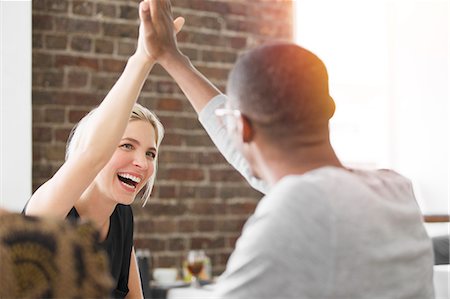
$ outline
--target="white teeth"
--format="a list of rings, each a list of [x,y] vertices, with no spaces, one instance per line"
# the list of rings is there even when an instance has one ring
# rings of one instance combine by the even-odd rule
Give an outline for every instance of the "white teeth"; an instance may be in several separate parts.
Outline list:
[[[124,178],[130,179],[131,180],[135,182],[136,183],[140,183],[141,179],[142,178],[137,177],[127,173],[120,173],[122,174],[117,174],[120,176]]]

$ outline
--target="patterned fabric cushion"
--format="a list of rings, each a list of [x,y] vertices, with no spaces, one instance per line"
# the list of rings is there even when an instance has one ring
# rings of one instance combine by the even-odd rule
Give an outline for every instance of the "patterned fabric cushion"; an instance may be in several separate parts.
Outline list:
[[[109,296],[112,285],[112,280],[110,276],[107,257],[98,245],[98,232],[89,223],[79,224],[25,216],[18,214],[4,213],[0,217],[0,298],[105,298]]]

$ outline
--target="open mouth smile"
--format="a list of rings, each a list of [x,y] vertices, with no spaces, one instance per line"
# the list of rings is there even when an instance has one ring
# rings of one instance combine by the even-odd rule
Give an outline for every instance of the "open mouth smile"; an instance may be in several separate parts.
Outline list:
[[[129,188],[135,190],[137,186],[141,181],[141,178],[130,174],[128,173],[118,173],[117,176],[120,182]]]

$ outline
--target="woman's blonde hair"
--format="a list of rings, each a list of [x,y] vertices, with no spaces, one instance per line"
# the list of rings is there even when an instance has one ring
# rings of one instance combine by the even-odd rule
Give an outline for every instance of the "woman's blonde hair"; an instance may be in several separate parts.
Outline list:
[[[141,120],[149,122],[153,127],[155,131],[155,135],[156,149],[158,150],[164,136],[164,128],[162,124],[156,115],[152,111],[137,103],[133,107],[129,121],[137,120]],[[68,160],[72,153],[76,150],[79,145],[82,136],[88,126],[87,125],[89,119],[96,109],[95,107],[75,125],[72,129],[69,135],[66,146],[66,150],[65,159]],[[157,170],[158,154],[154,160],[154,171],[152,175],[149,179],[146,185],[145,190],[141,198],[144,207],[150,197],[153,187]]]

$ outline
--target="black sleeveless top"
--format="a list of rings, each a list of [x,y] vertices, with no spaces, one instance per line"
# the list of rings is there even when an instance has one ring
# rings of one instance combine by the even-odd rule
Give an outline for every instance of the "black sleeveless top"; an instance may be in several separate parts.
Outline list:
[[[114,298],[125,298],[129,290],[128,285],[131,252],[133,244],[133,216],[131,207],[127,205],[118,204],[110,217],[110,225],[106,239],[99,244],[107,251],[111,270],[111,274],[116,283],[113,291],[111,295]],[[67,219],[74,220],[80,217],[75,208],[72,208],[67,217]]]

